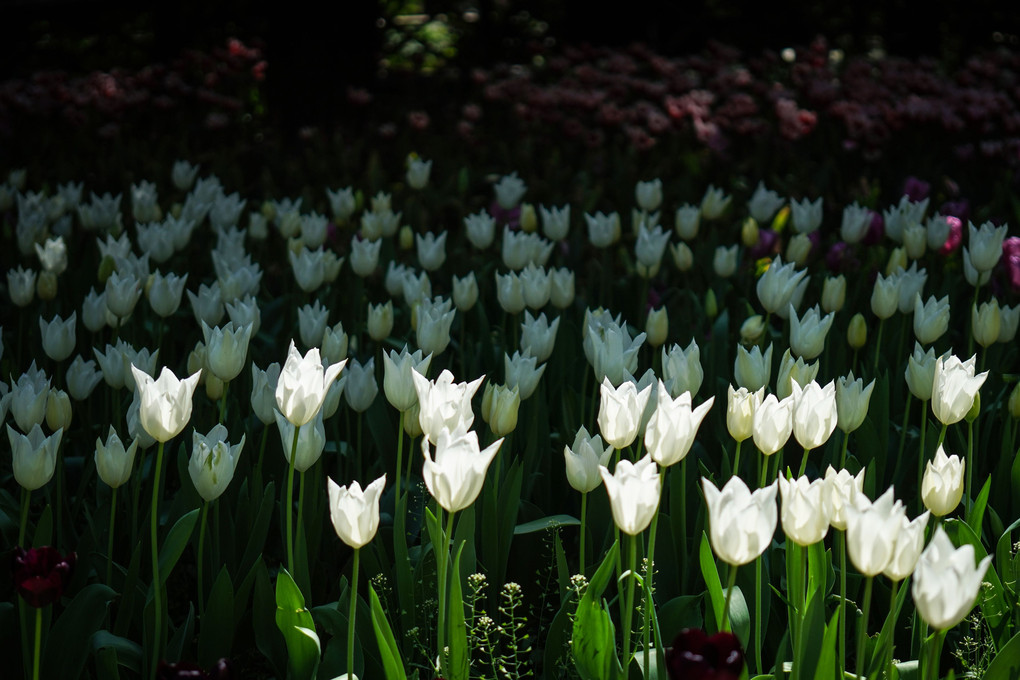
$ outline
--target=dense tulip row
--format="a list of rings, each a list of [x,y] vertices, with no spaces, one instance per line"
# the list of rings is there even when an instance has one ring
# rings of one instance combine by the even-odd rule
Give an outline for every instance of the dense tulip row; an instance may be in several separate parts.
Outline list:
[[[186,162],[173,166],[166,190],[146,181],[132,186],[129,212],[116,195],[82,200],[81,185],[33,193],[18,172],[8,176],[20,259],[7,273],[6,364],[12,384],[0,384],[13,465],[1,500],[5,538],[20,551],[15,583],[26,604],[0,612],[21,637],[6,644],[27,675],[136,673],[154,678],[179,661],[210,667],[222,657],[265,659],[262,672],[295,677],[479,677],[576,674],[582,678],[685,677],[687,648],[728,649],[710,677],[762,674],[890,676],[916,666],[923,677],[940,677],[946,635],[977,607],[995,652],[987,672],[1011,663],[1020,644],[1013,543],[1020,387],[1010,384],[1016,365],[1018,240],[1005,225],[967,225],[905,198],[887,207],[851,205],[830,225],[820,199],[787,200],[759,183],[744,208],[718,187],[676,208],[674,230],[659,223],[668,200],[658,179],[636,184],[629,225],[619,212],[571,215],[571,208],[522,204],[529,187],[514,173],[492,183],[491,205],[440,231],[427,230],[443,196],[432,189],[432,164],[412,156],[396,192],[367,199],[353,187],[323,193],[331,216],[303,210],[301,198],[266,201],[244,216],[248,201]],[[93,643],[70,668],[40,659],[44,621],[49,645]],[[546,584],[527,596],[515,580]],[[31,553],[29,544],[79,554]],[[872,601],[884,622],[875,634]],[[340,541],[328,541],[327,517]]]

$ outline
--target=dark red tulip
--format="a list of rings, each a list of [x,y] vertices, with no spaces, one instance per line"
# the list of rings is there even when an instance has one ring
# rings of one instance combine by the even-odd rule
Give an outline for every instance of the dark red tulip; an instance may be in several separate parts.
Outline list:
[[[20,547],[16,548],[14,554],[13,578],[15,587],[22,597],[33,607],[41,608],[60,599],[69,580],[76,561],[76,554],[72,552],[64,557],[56,548],[48,546],[26,550]]]
[[[207,671],[194,663],[185,661],[174,663],[160,662],[158,667],[156,676],[157,680],[229,680],[232,676],[229,663],[226,659],[220,659],[213,668]]]
[[[669,677],[673,680],[738,680],[744,666],[744,655],[738,640],[731,632],[721,632],[708,637],[701,629],[684,629],[676,637],[671,648],[666,651],[666,664]]]

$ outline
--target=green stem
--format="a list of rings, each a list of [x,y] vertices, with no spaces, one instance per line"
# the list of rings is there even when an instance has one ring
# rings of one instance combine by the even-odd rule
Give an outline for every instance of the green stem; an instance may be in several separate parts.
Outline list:
[[[948,425],[943,423],[938,440],[936,449],[943,444],[947,433]]]
[[[808,460],[808,455],[811,449],[809,448],[804,448],[802,459],[798,474],[798,477],[804,476]]]
[[[295,426],[289,464],[285,512],[286,516],[286,530],[287,564],[289,573],[294,573],[294,557],[293,534],[293,493],[296,452],[300,428],[302,426]]]
[[[356,611],[358,578],[359,574],[360,548],[355,548],[354,552],[351,583],[349,591],[349,609],[347,639],[347,679],[354,679],[354,643]]]
[[[31,491],[26,488],[22,487],[22,501],[21,514],[19,528],[19,534],[18,545],[24,548],[31,495]]]
[[[891,629],[895,631],[896,602],[898,593],[899,581],[893,581],[891,586],[890,609],[888,616],[892,621]],[[895,636],[890,636],[889,647],[885,660],[886,678],[892,678],[893,657],[895,645]]]
[[[880,319],[876,338],[873,371],[873,377],[877,377],[878,365],[881,354],[881,342],[885,321],[884,319]]]
[[[39,680],[40,674],[40,659],[41,649],[42,627],[42,607],[36,608],[34,645],[33,666],[33,680]]]
[[[740,459],[742,440],[737,441],[735,450],[733,466],[732,472],[734,476],[739,476]]]
[[[636,548],[638,540],[637,536],[628,536],[628,571],[626,575],[627,581],[626,593],[623,616],[623,655],[622,659],[625,675],[630,665],[631,655],[631,633],[635,588]]]
[[[970,504],[973,505],[972,486],[972,479],[974,463],[973,459],[974,423],[967,421],[967,427],[968,431],[965,470],[966,479],[965,480],[965,497]],[[980,526],[975,528],[980,534]]]
[[[150,678],[155,678],[158,664],[161,654],[161,636],[163,617],[162,588],[159,565],[158,528],[158,504],[165,442],[159,441],[158,446],[154,472],[154,478],[150,514],[150,533],[153,579],[154,622],[153,631],[154,641],[151,656]]]
[[[920,450],[918,458],[917,479],[917,489],[920,490],[922,488],[923,476],[927,459],[926,452],[926,433],[928,421],[927,414],[927,410],[928,404],[927,400],[922,400],[921,428],[920,437]]]
[[[450,512],[448,517],[446,530],[441,539],[441,551],[437,556],[437,574],[439,581],[439,625],[438,636],[439,644],[440,676],[445,678],[446,664],[445,642],[446,638],[446,624],[448,609],[448,604],[446,599],[447,589],[447,575],[449,564],[449,548],[453,530],[455,512]],[[441,508],[437,520],[441,522]]]
[[[644,580],[644,592],[645,602],[643,622],[643,668],[649,669],[649,653],[651,637],[651,631],[650,624],[654,607],[654,591],[653,587],[654,575],[654,562],[658,517],[658,508],[651,521],[646,561],[647,567]],[[661,498],[661,490],[665,480],[666,468],[661,468],[659,476],[660,500]]]
[[[755,672],[756,675],[763,673],[764,664],[761,657],[762,651],[761,637],[762,629],[762,564],[763,556],[759,556],[755,561],[755,650],[755,661],[756,665]]]
[[[759,461],[759,480],[758,489],[765,487],[768,476],[768,470],[770,462],[769,458],[759,453],[758,459]]]
[[[839,636],[839,660],[840,678],[844,677],[843,672],[846,666],[846,613],[847,609],[846,604],[846,563],[847,559],[846,550],[846,536],[845,531],[839,531],[836,539],[839,556],[840,576],[840,597],[839,628],[838,632]]]
[[[199,616],[202,617],[204,613],[205,594],[204,591],[204,547],[209,505],[208,501],[203,501],[200,515],[199,526],[199,532],[197,556],[197,579]]]
[[[720,631],[729,631],[729,621],[728,612],[733,591],[735,588],[737,573],[737,567],[733,565],[728,565],[729,573],[726,597],[724,603],[724,605],[720,627]]]
[[[112,569],[113,557],[112,557],[114,541],[114,533],[116,513],[117,487],[112,488],[110,515],[108,538],[108,542],[106,580],[108,586],[112,587]]]
[[[580,535],[579,558],[579,571],[581,575],[585,575],[586,571],[586,525],[587,503],[587,492],[583,492],[581,502]]]
[[[255,487],[255,492],[261,494],[263,489],[262,484],[262,474],[263,460],[269,429],[268,425],[263,424],[263,430],[260,442],[259,451],[254,473]]]
[[[230,381],[223,381],[223,389],[220,400],[219,419],[219,424],[223,424],[225,421],[226,409],[227,395]]]
[[[901,461],[904,453],[907,430],[909,423],[909,412],[913,395],[908,391],[906,404],[904,412],[900,435],[898,452],[896,460]]]
[[[849,432],[844,432],[841,450],[840,461],[840,470],[845,469],[846,463],[846,459],[848,448]]]
[[[874,577],[867,576],[862,611],[862,616],[860,620],[858,632],[856,665],[857,663],[857,675],[859,680],[863,680],[866,669],[866,664],[864,658],[865,644],[867,632],[867,628],[873,585]]]
[[[303,560],[307,560],[307,538],[302,540],[301,537],[305,536],[304,527],[303,511],[305,502],[305,471],[298,472],[299,480],[298,513],[296,526],[297,538],[302,541],[303,552],[299,555]]]
[[[679,462],[680,474],[680,490],[684,500],[680,504],[680,521],[681,525],[680,530],[681,542],[680,551],[681,559],[686,560],[688,553],[687,520],[686,488],[687,468],[688,460],[686,457]],[[684,570],[685,576],[689,570]]]
[[[402,410],[399,416],[397,435],[397,452],[396,463],[395,486],[395,497],[397,503],[400,498],[403,454],[403,442],[404,434],[403,430],[405,414]]]

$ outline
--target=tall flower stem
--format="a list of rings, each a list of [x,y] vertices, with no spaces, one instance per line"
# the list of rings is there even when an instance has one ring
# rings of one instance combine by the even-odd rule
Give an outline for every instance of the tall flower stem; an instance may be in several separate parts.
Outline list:
[[[927,413],[928,401],[922,400],[921,428],[920,439],[920,449],[918,458],[917,479],[917,487],[919,491],[922,486],[924,469],[927,460],[926,453],[926,433],[928,421]]]
[[[150,515],[150,534],[153,580],[154,623],[153,630],[154,639],[151,655],[151,664],[150,677],[155,678],[158,662],[161,656],[161,636],[163,616],[162,589],[159,564],[158,527],[158,506],[165,442],[159,441],[154,471],[154,477]]]
[[[867,632],[867,627],[872,594],[874,577],[870,576],[866,580],[865,592],[862,609],[862,616],[859,624],[857,646],[857,656],[856,660],[857,668],[857,677],[861,680],[865,677],[866,666],[864,658],[865,644]]]
[[[26,534],[29,509],[30,505],[31,491],[23,487],[22,488],[22,493],[21,514],[19,526],[19,534],[18,545],[24,547]]]
[[[40,660],[41,648],[42,626],[42,608],[38,607],[36,610],[35,622],[34,641],[33,668],[33,680],[39,680],[40,674]]]
[[[628,536],[628,555],[627,559],[628,571],[626,575],[627,581],[626,592],[623,615],[623,664],[625,675],[630,664],[631,654],[631,633],[635,588],[636,549],[638,540],[637,536]]]
[[[200,515],[199,526],[199,532],[197,556],[197,579],[199,616],[202,617],[204,613],[205,596],[204,585],[204,550],[205,536],[208,520],[208,501],[203,501]]]
[[[941,657],[941,652],[946,633],[946,631],[936,630],[928,646],[929,655],[927,667],[923,669],[921,674],[922,680],[926,680],[930,676],[931,680],[938,680],[939,674],[939,661]]]
[[[113,549],[114,543],[114,535],[116,512],[117,486],[112,489],[111,501],[108,540],[106,580],[106,585],[111,586],[112,578]]]
[[[298,507],[298,513],[296,526],[297,535],[299,539],[304,532],[304,514],[303,510],[305,502],[305,471],[298,472],[299,482],[299,491],[297,507]],[[303,559],[307,559],[307,537],[304,544],[304,552],[300,555]]]
[[[847,452],[848,450],[849,432],[844,432],[841,450],[840,461],[840,469],[845,469]]]
[[[762,649],[761,637],[762,631],[762,563],[764,558],[764,554],[758,557],[755,561],[755,621],[754,642],[755,662],[756,666],[755,671],[756,675],[763,673],[764,669],[764,664],[761,657]]]
[[[968,431],[965,470],[965,498],[973,505],[972,487],[973,461],[974,423],[968,420],[967,427]],[[980,533],[980,527],[978,529]]]
[[[587,492],[582,493],[581,505],[579,559],[579,572],[584,576],[586,572],[586,526],[587,504]]]
[[[360,555],[360,548],[356,548],[354,552],[351,583],[349,593],[349,609],[347,639],[347,678],[354,678],[354,644],[357,592],[359,571]]]
[[[740,457],[741,451],[742,440],[737,441],[735,450],[733,466],[732,472],[734,476],[739,476]]]
[[[221,395],[219,413],[219,424],[223,424],[225,421],[227,397],[230,381],[223,381],[223,390]]]
[[[446,624],[448,609],[448,604],[446,599],[449,561],[449,548],[453,530],[455,512],[450,512],[448,517],[446,530],[441,539],[442,546],[440,551],[437,555],[437,575],[439,583],[439,619],[438,640],[440,668],[440,676],[444,678],[447,663],[445,650],[446,636]],[[439,508],[437,519],[441,525],[442,519],[441,514],[443,509]]]
[[[845,531],[839,531],[836,540],[839,557],[840,579],[840,606],[838,630],[839,639],[838,643],[839,647],[839,667],[842,674],[846,664],[846,563],[847,559],[846,550],[846,536]]]
[[[263,491],[262,480],[262,468],[264,454],[268,437],[269,426],[264,424],[261,438],[260,439],[259,451],[255,468],[254,475],[255,485],[254,489],[259,493]]]
[[[395,486],[395,503],[399,504],[400,500],[403,454],[404,423],[405,413],[401,411],[399,417],[397,436],[397,452],[396,463]]]
[[[892,619],[893,630],[895,626],[896,603],[900,581],[893,581],[891,586],[890,609],[888,617]],[[892,675],[893,656],[895,645],[895,636],[891,636],[889,643],[889,648],[886,654],[884,666],[886,669],[886,677],[891,679]]]
[[[943,444],[947,433],[948,425],[943,423],[938,440],[936,449]]]
[[[804,450],[801,463],[798,474],[798,478],[804,475],[806,470],[808,459],[808,455],[812,449],[804,447]]]
[[[732,595],[735,586],[737,574],[737,567],[733,565],[728,565],[729,576],[726,595],[720,627],[720,631],[729,631],[729,608]]]
[[[287,568],[289,572],[294,573],[294,556],[293,533],[293,493],[296,453],[300,428],[302,426],[295,426],[294,432],[289,465],[287,486],[286,505],[285,511],[286,519]]]
[[[643,621],[643,669],[650,669],[649,653],[651,638],[651,621],[654,608],[654,590],[653,586],[655,566],[654,562],[658,517],[658,508],[651,520],[646,561],[647,566],[643,586],[645,603]],[[665,479],[666,469],[662,468],[659,473],[659,489],[663,487]]]
[[[884,319],[880,319],[876,338],[874,359],[872,377],[876,377],[878,369],[879,359],[881,355],[881,344],[885,321]]]

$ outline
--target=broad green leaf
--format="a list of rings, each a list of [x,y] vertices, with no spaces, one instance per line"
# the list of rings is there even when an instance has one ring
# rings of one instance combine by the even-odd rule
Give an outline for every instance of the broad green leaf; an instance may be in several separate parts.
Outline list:
[[[699,559],[702,573],[706,586],[714,619],[714,629],[718,630],[721,625],[725,597],[717,569],[714,556],[707,535],[703,533],[699,555]]]
[[[824,604],[824,594],[817,590],[807,603],[805,612],[798,627],[801,637],[799,646],[795,644],[793,664],[794,664],[794,678],[803,680],[814,677],[822,650],[823,639],[825,635]]]
[[[315,632],[315,625],[311,614],[305,606],[302,593],[287,570],[282,568],[277,576],[276,595],[276,624],[283,636],[286,643],[288,654],[288,669],[294,680],[312,680],[315,676],[321,649],[320,642]]]
[[[108,603],[116,597],[116,592],[104,585],[96,583],[88,585],[77,594],[54,624],[46,640],[46,651],[42,657],[42,666],[43,676],[49,678],[74,678],[81,677],[91,649],[90,638],[102,625],[106,617]]]
[[[1020,676],[1020,632],[1011,638],[999,651],[986,670],[984,676],[990,680],[1017,680]]]
[[[814,680],[828,680],[839,675],[837,643],[839,612],[838,607],[826,627],[824,636],[822,640],[817,666],[814,676]]]
[[[400,651],[375,589],[369,586],[372,617],[372,623],[386,676],[386,680],[407,680]]]
[[[190,643],[194,636],[195,614],[195,609],[193,604],[189,602],[189,609],[188,614],[183,624],[175,630],[173,636],[169,638],[166,647],[165,657],[167,661],[174,662],[181,660],[184,655],[184,651],[186,644]],[[169,618],[165,617],[164,627]],[[166,596],[164,592],[164,601]]]
[[[275,598],[265,563],[260,559],[255,566],[255,582],[251,622],[253,626],[256,647],[269,661],[273,668],[273,675],[278,678],[286,676],[287,658],[287,646],[282,634],[275,624],[275,615],[276,609]]]
[[[982,533],[982,526],[984,515],[988,502],[991,485],[991,475],[986,480],[974,503],[971,507],[966,516],[966,522],[974,532],[976,536],[980,537]]]
[[[624,675],[618,656],[615,637],[615,629],[611,618],[602,601],[602,595],[614,571],[616,555],[620,544],[614,543],[593,577],[576,610],[571,643],[575,667],[584,680],[612,680]]]
[[[234,634],[234,589],[227,569],[224,565],[214,583],[201,621],[198,645],[198,663],[205,668],[210,668],[218,659],[230,657]]]
[[[248,537],[247,543],[238,568],[238,574],[249,572],[262,553],[264,548],[275,507],[275,482],[269,482],[265,488],[257,514]]]
[[[99,630],[92,637],[92,648],[96,653],[108,649],[115,652],[117,663],[136,673],[140,673],[142,658],[142,648],[138,643],[123,637],[114,635],[106,630]]]
[[[515,526],[513,531],[514,535],[520,535],[532,533],[548,529],[553,529],[566,526],[580,526],[580,520],[569,515],[561,514],[546,517]]]
[[[165,585],[171,572],[187,546],[198,519],[200,510],[196,508],[184,515],[175,523],[159,551],[160,582]],[[152,587],[150,583],[149,596],[152,597]]]

